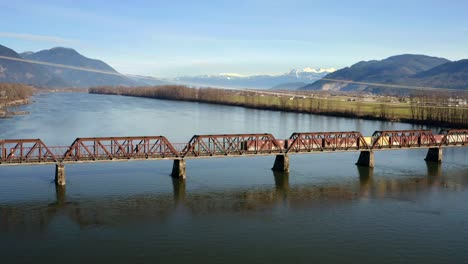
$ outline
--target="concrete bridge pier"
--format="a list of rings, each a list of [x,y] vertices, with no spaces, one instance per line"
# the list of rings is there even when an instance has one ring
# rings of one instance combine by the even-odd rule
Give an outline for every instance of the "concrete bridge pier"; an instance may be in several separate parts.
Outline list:
[[[428,162],[442,162],[443,153],[443,149],[441,148],[430,148],[428,151],[427,155],[425,159]]]
[[[374,152],[372,151],[361,151],[359,158],[356,164],[356,165],[360,166],[373,168],[374,166]]]
[[[185,160],[181,159],[175,159],[173,165],[172,173],[172,177],[180,179],[185,179],[186,177],[186,164]]]
[[[284,154],[280,155],[276,155],[275,161],[272,170],[276,171],[285,172],[289,172],[289,156]]]
[[[55,184],[60,186],[64,186],[66,183],[65,172],[65,168],[64,164],[58,163],[60,164],[56,164],[55,177]]]

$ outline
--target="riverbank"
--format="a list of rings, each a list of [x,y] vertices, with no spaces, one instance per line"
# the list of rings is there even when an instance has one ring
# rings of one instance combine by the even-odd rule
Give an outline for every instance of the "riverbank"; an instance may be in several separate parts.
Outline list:
[[[28,112],[26,111],[10,111],[9,108],[11,107],[29,104],[30,103],[30,99],[19,99],[21,100],[16,100],[4,103],[0,109],[0,118],[9,118],[16,115],[21,115],[28,114]]]
[[[0,118],[7,118],[16,115],[28,114],[24,111],[9,111],[9,108],[30,103],[30,96],[32,96],[34,89],[33,87],[27,85],[17,84],[4,83],[0,83]]]
[[[322,98],[312,93],[299,95],[283,94],[279,92],[244,90],[232,90],[209,88],[191,88],[184,86],[169,85],[165,86],[131,88],[125,87],[97,87],[89,89],[89,93],[117,95],[152,98],[158,99],[186,101],[235,106],[258,109],[304,113],[375,120],[404,122],[418,124],[456,128],[468,127],[468,107],[448,106],[449,98],[444,98],[440,95],[433,98],[424,95],[404,99],[394,102],[384,102],[352,100],[341,97]]]

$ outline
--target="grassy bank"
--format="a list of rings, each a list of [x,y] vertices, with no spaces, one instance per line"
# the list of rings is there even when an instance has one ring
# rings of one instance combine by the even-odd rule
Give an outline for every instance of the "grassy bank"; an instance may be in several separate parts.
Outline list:
[[[398,102],[390,102],[347,100],[343,97],[335,98],[320,98],[313,95],[283,95],[265,91],[246,91],[206,88],[198,89],[181,86],[168,85],[168,86],[129,88],[127,87],[97,87],[88,89],[90,93],[101,94],[107,94],[175,100],[198,102],[237,106],[260,109],[296,112],[346,117],[362,118],[379,120],[408,122],[421,124],[454,127],[468,127],[468,108],[464,106],[449,106],[453,99],[447,98],[440,95],[421,95],[403,99]]]

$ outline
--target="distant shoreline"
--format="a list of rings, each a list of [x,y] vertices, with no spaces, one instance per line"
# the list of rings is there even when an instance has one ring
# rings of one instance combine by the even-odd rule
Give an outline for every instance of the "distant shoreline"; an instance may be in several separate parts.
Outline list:
[[[336,100],[298,96],[294,97],[286,96],[275,96],[255,91],[250,91],[227,90],[210,88],[196,89],[183,86],[156,86],[154,87],[140,87],[136,88],[118,87],[98,87],[89,89],[89,93],[94,94],[120,95],[125,96],[152,98],[157,99],[205,103],[212,104],[244,107],[254,109],[313,114],[331,116],[383,121],[409,123],[413,124],[455,128],[468,128],[468,108],[415,106],[411,104],[393,104],[358,102],[344,102]]]
[[[9,111],[9,108],[12,107],[16,106],[25,105],[29,104],[31,102],[30,99],[20,99],[18,100],[10,101],[5,103],[4,105],[0,106],[0,118],[9,118],[13,116],[29,114],[29,112],[25,111]]]
[[[15,106],[29,104],[30,102],[30,97],[34,94],[35,88],[31,86],[22,84],[14,83],[0,83],[0,118],[8,118],[16,115],[29,114],[24,111],[9,111],[9,108]]]

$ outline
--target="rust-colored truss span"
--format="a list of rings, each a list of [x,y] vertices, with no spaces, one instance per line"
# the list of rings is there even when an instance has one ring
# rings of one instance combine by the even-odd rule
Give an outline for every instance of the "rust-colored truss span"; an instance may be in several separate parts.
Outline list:
[[[363,137],[360,132],[327,132],[293,133],[288,140],[276,140],[272,134],[234,134],[212,135],[194,135],[188,144],[171,144],[164,136],[78,138],[69,146],[48,147],[39,139],[20,139],[0,140],[0,164],[5,165],[86,162],[113,160],[148,159],[172,159],[250,155],[260,155],[314,152],[373,150],[446,147],[457,146],[468,146],[468,129],[457,129],[453,130],[443,130],[437,135],[428,130],[413,130],[375,131],[372,137]]]
[[[372,144],[371,148],[374,149],[402,148],[406,148],[429,147],[438,146],[438,143],[432,132],[429,130],[394,130],[392,131],[375,131],[372,137]]]
[[[64,154],[62,160],[63,161],[85,161],[108,160],[140,159],[163,158],[174,158],[179,156],[179,154],[168,140],[162,136],[157,136],[153,137],[114,137],[92,138],[77,138]]]
[[[225,134],[223,135],[194,135],[187,145],[181,153],[182,157],[193,157],[216,156],[241,155],[248,154],[264,154],[283,153],[283,146],[270,134]]]
[[[450,130],[443,130],[439,133],[443,135],[443,137],[440,143],[441,146],[464,146],[468,145],[468,129],[454,129]]]
[[[0,163],[10,163],[14,164],[27,163],[36,163],[57,162],[58,160],[55,155],[51,151],[40,139],[20,139],[16,140],[0,140]]]
[[[345,151],[369,149],[367,144],[360,132],[350,131],[352,132],[324,132],[302,133],[294,133],[291,135],[287,145],[287,153],[313,152],[316,151],[320,152],[327,151]]]

